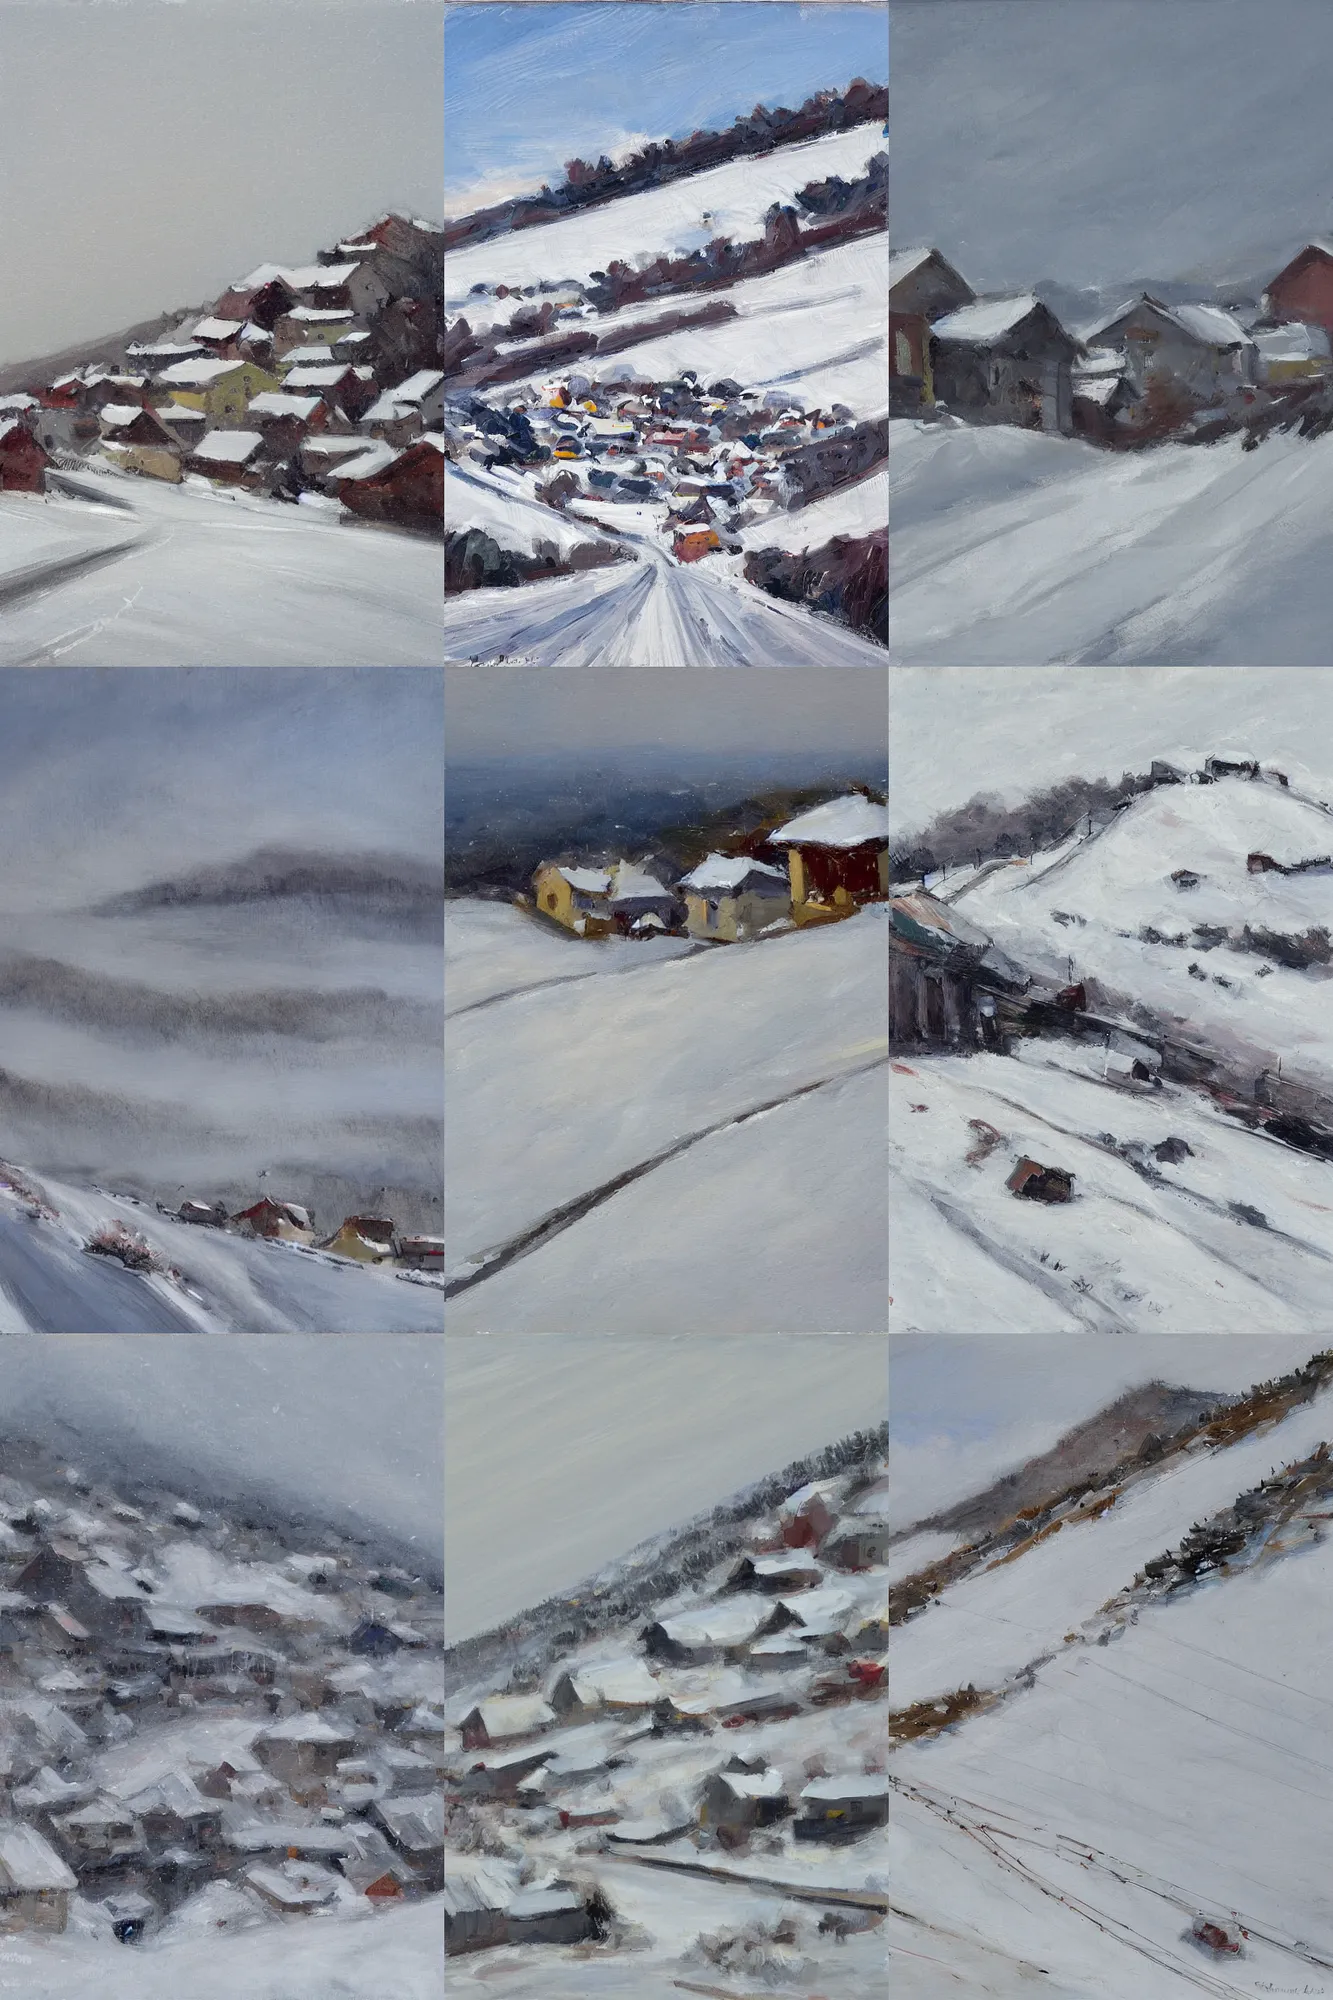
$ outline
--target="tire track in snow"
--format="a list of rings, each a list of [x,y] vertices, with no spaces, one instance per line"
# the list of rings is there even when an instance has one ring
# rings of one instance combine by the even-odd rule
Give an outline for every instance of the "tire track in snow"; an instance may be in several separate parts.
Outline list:
[[[631,1185],[708,1138],[743,1125],[810,1094],[888,1065],[888,1049],[868,1061],[816,1080],[689,1133],[663,1149],[555,1209],[501,1245],[480,1254],[471,1267],[443,1285],[446,1300],[461,1295],[540,1248]]]

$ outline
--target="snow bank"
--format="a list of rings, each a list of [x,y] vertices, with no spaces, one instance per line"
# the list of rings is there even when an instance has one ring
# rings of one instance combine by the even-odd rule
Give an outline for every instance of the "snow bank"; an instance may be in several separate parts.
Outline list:
[[[1325,610],[1326,526],[1333,489],[1333,439],[1275,435],[1250,454],[1236,437],[1205,447],[1170,445],[1131,454],[1094,453],[1070,440],[1037,441],[1014,454],[1023,476],[1016,490],[998,491],[988,433],[946,428],[939,433],[922,497],[913,499],[913,483],[923,475],[908,457],[905,512],[896,525],[890,644],[906,664],[1026,666],[1033,662],[1249,665],[1326,665],[1328,650]],[[1034,480],[1040,442],[1051,443],[1050,475]]]
[[[590,941],[564,935],[509,904],[459,896],[446,904],[445,945],[446,1012],[448,1016],[521,990],[595,976],[646,971],[667,959],[688,955],[696,949],[691,940],[678,937],[634,939],[611,937]]]

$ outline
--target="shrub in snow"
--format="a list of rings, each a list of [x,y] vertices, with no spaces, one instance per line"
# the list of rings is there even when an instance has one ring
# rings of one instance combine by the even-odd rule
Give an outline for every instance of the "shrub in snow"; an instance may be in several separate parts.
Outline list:
[[[102,1226],[84,1245],[86,1252],[116,1258],[128,1269],[149,1272],[166,1268],[142,1236],[118,1222]]]
[[[729,1974],[771,1985],[799,1984],[814,1977],[817,1966],[798,1949],[799,1929],[795,1919],[783,1916],[771,1925],[756,1921],[739,1930],[700,1934],[685,1956],[687,1962],[712,1966]]]

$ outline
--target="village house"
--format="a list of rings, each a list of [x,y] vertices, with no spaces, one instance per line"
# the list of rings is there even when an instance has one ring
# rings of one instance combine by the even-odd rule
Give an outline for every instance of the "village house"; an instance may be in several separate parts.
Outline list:
[[[383,464],[369,467],[365,459],[340,468],[337,491],[344,506],[357,515],[375,521],[443,533],[444,483],[444,442],[441,434],[427,433]]]
[[[555,1710],[541,1697],[536,1695],[495,1695],[487,1698],[470,1710],[461,1722],[461,1735],[464,1748],[470,1750],[514,1746],[529,1741],[554,1725],[556,1718]]]
[[[782,1503],[778,1513],[778,1526],[783,1544],[787,1549],[817,1549],[838,1519],[838,1498],[836,1485],[826,1482],[811,1482],[792,1493]]]
[[[250,401],[256,394],[282,386],[274,375],[249,361],[212,359],[176,363],[161,372],[154,380],[153,386],[168,393],[172,399],[202,412],[216,423],[225,423],[243,416]]]
[[[77,1877],[42,1835],[23,1821],[0,1822],[0,1930],[7,1932],[36,1930],[62,1934],[67,1926],[69,1894],[79,1888]]]
[[[688,1666],[743,1659],[748,1645],[770,1618],[771,1604],[762,1598],[739,1597],[649,1623],[641,1635],[648,1656],[670,1664]]]
[[[581,1896],[572,1887],[557,1885],[524,1889],[515,1894],[508,1907],[506,1929],[509,1944],[565,1944],[581,1942],[592,1934],[592,1923]]]
[[[365,431],[396,445],[407,445],[428,428],[439,426],[443,420],[443,375],[441,371],[421,370],[393,388],[386,388],[364,412],[360,421]]]
[[[550,1705],[561,1721],[570,1724],[597,1719],[609,1715],[633,1716],[651,1710],[662,1691],[659,1685],[642,1660],[630,1658],[565,1670],[557,1678],[550,1692]]]
[[[798,923],[846,915],[864,903],[888,896],[888,807],[860,793],[850,793],[802,813],[767,837],[769,847],[787,849],[792,913]]]
[[[314,1711],[294,1714],[270,1725],[255,1738],[253,1751],[263,1766],[290,1786],[335,1777],[338,1762],[353,1754],[357,1746],[355,1731]]]
[[[256,489],[264,482],[261,461],[265,454],[265,439],[259,431],[235,429],[209,431],[187,454],[184,461],[185,470],[217,482]]]
[[[1044,304],[1031,294],[1017,297],[978,301],[934,321],[929,338],[934,400],[972,422],[1009,424],[1065,435],[1072,430],[1071,366],[1081,347]]]
[[[465,1870],[455,1866],[452,1856],[443,1889],[445,1952],[449,1956],[506,1943],[506,1915],[509,1903],[515,1892],[507,1878],[495,1868],[469,1862]]]
[[[50,463],[48,452],[35,436],[22,416],[15,416],[0,420],[0,492],[41,493],[44,488],[45,473]]]
[[[646,870],[622,859],[610,870],[612,879],[609,900],[614,929],[625,935],[640,936],[666,932],[674,927],[677,907],[674,893]]]
[[[56,1838],[68,1859],[84,1869],[110,1869],[146,1853],[147,1844],[141,1823],[124,1803],[108,1793],[99,1793],[92,1802],[72,1812],[53,1816],[51,1823]]]
[[[686,903],[686,929],[692,937],[727,942],[746,940],[789,918],[792,909],[788,872],[746,856],[728,856],[712,853],[680,880]]]
[[[609,871],[543,862],[534,873],[533,882],[536,905],[543,915],[583,937],[606,936],[612,927],[610,900],[612,878]]]
[[[818,1778],[806,1785],[799,1795],[800,1810],[792,1828],[797,1839],[848,1840],[888,1823],[889,1785],[886,1775],[872,1775]]]
[[[806,1588],[818,1587],[825,1579],[824,1566],[814,1555],[798,1548],[779,1554],[742,1556],[728,1575],[727,1588],[733,1590],[761,1590],[777,1595]]]
[[[338,1899],[339,1879],[329,1870],[319,1865],[288,1859],[278,1863],[256,1863],[246,1870],[243,1879],[271,1908],[285,1915],[302,1914],[330,1905]]]
[[[1275,321],[1294,320],[1322,327],[1333,335],[1333,246],[1315,239],[1306,245],[1270,282],[1263,296],[1263,307]]]
[[[331,348],[335,342],[353,328],[354,316],[348,308],[297,306],[277,319],[272,330],[273,354],[279,361],[290,351],[316,342]]]
[[[724,1768],[710,1775],[701,1789],[698,1811],[699,1825],[715,1829],[721,1837],[745,1835],[756,1828],[772,1824],[791,1813],[790,1801],[780,1772],[758,1760],[734,1756]]]
[[[319,395],[302,395],[280,391],[264,391],[252,400],[247,411],[247,421],[258,428],[271,452],[285,455],[297,449],[309,433],[323,429],[329,419],[329,407]]]
[[[392,1259],[395,1253],[395,1235],[393,1222],[386,1218],[362,1216],[348,1216],[335,1233],[324,1241],[320,1247],[335,1254],[365,1263],[379,1263]]]
[[[281,388],[293,394],[317,394],[332,408],[339,408],[353,421],[357,421],[376,395],[372,377],[354,365],[331,361],[316,364],[300,363],[283,369]]]
[[[821,1546],[821,1556],[839,1570],[857,1571],[869,1569],[887,1562],[890,1534],[887,1516],[855,1512],[841,1519]]]
[[[315,1236],[310,1210],[296,1203],[276,1201],[266,1195],[250,1207],[233,1215],[232,1222],[245,1233],[268,1239],[314,1244]]]
[[[890,412],[892,416],[913,416],[933,406],[935,400],[930,348],[930,323],[974,302],[976,293],[936,249],[921,247],[892,253],[889,260]]]
[[[278,267],[266,264],[229,289],[216,301],[215,310],[219,316],[252,322],[270,331],[279,318],[297,303],[296,295]]]
[[[1270,329],[1256,329],[1252,335],[1256,360],[1256,379],[1265,386],[1277,388],[1293,382],[1330,374],[1332,349],[1329,334],[1322,325],[1292,321]]]
[[[676,561],[682,563],[694,562],[720,550],[722,546],[721,538],[713,527],[684,528],[674,536],[672,547]]]
[[[404,1796],[378,1799],[371,1808],[371,1816],[391,1845],[410,1866],[424,1890],[435,1893],[444,1885],[444,1797],[441,1791],[433,1790]]]
[[[236,358],[238,341],[246,322],[242,320],[213,317],[205,317],[197,322],[191,330],[189,338],[215,358]]]
[[[1156,384],[1158,396],[1168,392],[1204,407],[1244,388],[1255,379],[1255,349],[1251,337],[1232,315],[1215,306],[1189,303],[1169,306],[1145,293],[1088,336],[1090,344],[1122,354],[1126,373],[1139,397],[1147,398]]]

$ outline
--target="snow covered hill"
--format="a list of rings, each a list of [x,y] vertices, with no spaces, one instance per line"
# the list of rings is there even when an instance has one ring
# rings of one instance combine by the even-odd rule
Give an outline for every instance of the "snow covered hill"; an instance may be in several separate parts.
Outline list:
[[[1249,453],[1235,437],[1207,446],[1168,445],[1132,454],[1097,452],[1078,441],[903,421],[892,426],[895,525],[890,640],[903,664],[1027,666],[1035,662],[1266,665],[1327,664],[1326,531],[1333,491],[1333,440],[1275,434]]]
[[[581,530],[568,516],[535,500],[529,487],[518,476],[500,469],[488,472],[473,466],[461,467],[445,463],[445,515],[452,529],[459,522],[486,532],[501,548],[529,557],[549,555],[562,561],[578,551],[611,550],[597,538]]]
[[[1329,937],[1333,930],[1333,811],[1273,781],[1232,776],[1207,784],[1166,784],[1136,798],[1102,832],[1021,864],[984,873],[961,890],[957,906],[1032,970],[1059,979],[1095,980],[1098,992],[1124,1007],[1135,999],[1190,1040],[1235,1053],[1254,1072],[1282,1061],[1283,1077],[1333,1089],[1333,1039],[1328,1024]]]
[[[998,1699],[944,1728],[928,1726],[891,1752],[894,1989],[924,2000],[957,1986],[1013,2000],[1041,1991],[1089,2000],[1176,2000],[1201,1991],[1228,2000],[1271,1992],[1321,1992],[1333,1967],[1333,1901],[1320,1860],[1333,1826],[1323,1757],[1332,1555],[1319,1459],[1304,1486],[1272,1480],[1272,1470],[1305,1463],[1333,1434],[1328,1394],[1271,1413],[1234,1442],[1202,1439],[1118,1487],[1108,1480],[1060,1515],[1060,1532],[1011,1540],[1008,1560],[973,1573],[890,1634],[893,1709],[967,1687]],[[1197,1523],[1227,1517],[1239,1495],[1253,1495],[1248,1530],[1191,1576],[1156,1561],[1183,1546]],[[1237,1950],[1214,1950],[1193,1935],[1201,1919],[1230,1929]]]
[[[882,125],[871,122],[762,155],[741,158],[640,193],[629,194],[540,226],[510,233],[445,254],[445,309],[466,314],[474,330],[496,318],[507,322],[513,303],[474,295],[474,288],[504,285],[511,291],[546,281],[584,280],[616,258],[647,261],[660,254],[685,255],[724,234],[739,242],[763,237],[765,213],[774,202],[789,203],[799,187],[837,175],[852,181],[864,175],[869,158],[885,149]]]
[[[795,552],[816,549],[835,536],[858,538],[888,529],[889,501],[887,473],[879,472],[786,514],[777,514],[743,528],[739,538],[745,549],[777,548]]]
[[[883,1190],[885,909],[874,905],[843,923],[599,977],[539,986],[453,1016],[446,1041],[446,1215],[454,1295],[447,1316],[454,1331],[619,1331],[630,1311],[640,1327],[729,1331],[823,1328],[875,1332],[883,1326]],[[724,1216],[731,1239],[752,1246],[735,1267],[701,1277],[690,1244],[716,1237]],[[496,1118],[495,1078],[502,1073],[509,1113]]]

